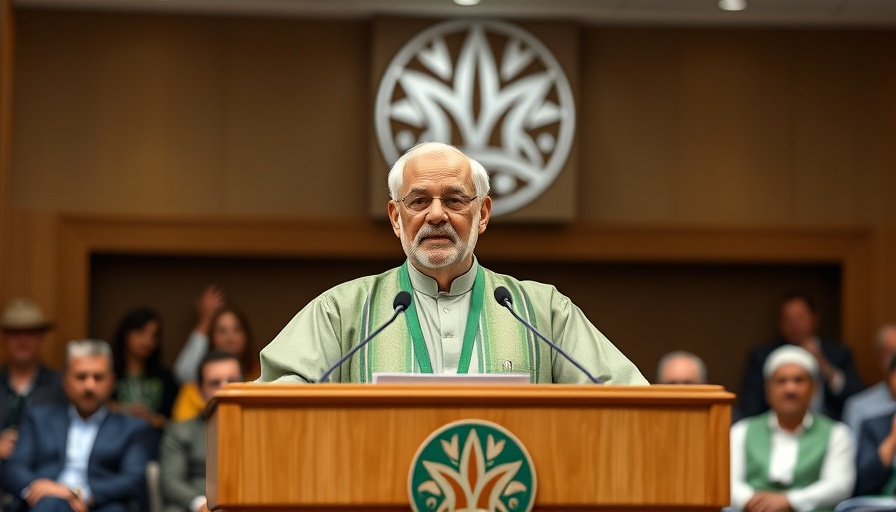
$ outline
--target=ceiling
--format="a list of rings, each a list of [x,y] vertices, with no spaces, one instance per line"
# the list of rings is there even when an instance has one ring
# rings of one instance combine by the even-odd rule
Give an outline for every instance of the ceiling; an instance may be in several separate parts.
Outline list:
[[[15,6],[22,7],[151,12],[270,16],[348,18],[365,18],[378,15],[430,17],[461,17],[482,16],[519,19],[572,19],[595,24],[702,25],[713,26],[763,26],[896,27],[896,0],[748,0],[750,6],[742,12],[725,12],[719,9],[715,0],[482,0],[478,6],[462,7],[454,4],[452,0],[14,0]]]

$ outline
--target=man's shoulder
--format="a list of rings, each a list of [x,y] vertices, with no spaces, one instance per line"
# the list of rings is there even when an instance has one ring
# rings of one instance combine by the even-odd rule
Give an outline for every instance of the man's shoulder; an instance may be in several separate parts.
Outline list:
[[[144,431],[148,431],[152,428],[149,422],[140,418],[126,414],[110,411],[107,416],[104,423],[113,428],[109,429],[122,434],[127,435]]]
[[[883,403],[893,403],[893,398],[884,382],[879,382],[849,397],[846,401],[845,407],[858,410]]]
[[[359,277],[336,285],[322,293],[318,298],[325,300],[339,300],[345,298],[353,300],[359,295],[367,295],[371,289],[379,283],[397,276],[398,271],[400,267],[396,267],[379,274]]]
[[[820,346],[823,352],[830,358],[841,358],[849,356],[851,352],[850,348],[841,342],[830,339],[820,339]],[[836,361],[832,361],[830,362],[836,363]]]
[[[192,419],[170,423],[164,428],[167,435],[181,442],[186,443],[194,441],[204,441],[204,439],[197,439],[197,434],[204,432],[205,428],[205,422],[200,415]]]
[[[885,437],[889,434],[892,427],[893,419],[893,412],[872,417],[863,421],[860,427],[861,431],[866,431],[872,434],[876,437],[881,438]]]
[[[68,417],[68,404],[56,403],[44,403],[34,405],[28,408],[26,414],[27,416],[31,416],[39,420],[43,420],[49,418]]]

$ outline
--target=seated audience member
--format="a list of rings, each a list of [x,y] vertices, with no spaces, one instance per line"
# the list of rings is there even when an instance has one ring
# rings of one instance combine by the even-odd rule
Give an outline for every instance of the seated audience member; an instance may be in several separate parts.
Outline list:
[[[798,346],[810,352],[817,360],[819,371],[819,383],[812,401],[812,410],[840,420],[844,402],[848,398],[862,390],[863,386],[853,362],[850,350],[842,344],[819,339],[816,333],[819,317],[813,300],[805,294],[794,293],[783,297],[779,307],[779,324],[780,338],[776,340],[753,349],[749,356],[740,395],[741,412],[747,417],[767,411],[769,406],[765,398],[763,383],[763,367],[766,359],[770,353],[781,346],[790,345]]]
[[[235,309],[227,307],[219,310],[212,317],[209,329],[208,344],[212,349],[221,350],[235,355],[241,360],[243,373],[252,381],[260,375],[258,358],[251,349],[251,336],[247,320],[241,312]],[[183,384],[174,406],[172,419],[176,421],[184,421],[193,418],[202,412],[206,403],[194,381]],[[195,361],[198,368],[200,357]]]
[[[59,373],[42,365],[40,359],[40,352],[46,332],[53,326],[44,316],[39,307],[30,300],[18,298],[11,301],[0,316],[0,336],[5,358],[5,365],[0,371],[0,461],[5,461],[11,456],[16,444],[18,427],[27,408],[43,404],[61,404],[67,402]]]
[[[707,374],[705,364],[699,357],[692,353],[685,351],[673,351],[662,357],[658,365],[657,376],[657,384],[706,384],[707,380]]]
[[[152,450],[152,457],[156,459],[158,442],[163,428],[171,415],[173,404],[178,391],[178,386],[172,374],[161,365],[161,319],[154,311],[144,308],[130,310],[123,318],[116,332],[115,339],[115,361],[114,368],[118,379],[114,395],[117,411],[147,420],[156,430],[155,442],[156,449]]]
[[[164,433],[160,447],[161,489],[166,512],[208,512],[206,501],[206,428],[204,416],[200,415],[188,421],[170,423]],[[234,354],[218,350],[213,350],[204,357],[199,366],[199,379],[197,383],[204,401],[210,400],[216,391],[228,383],[244,381],[240,361]]]
[[[880,366],[884,380],[849,398],[844,407],[843,420],[850,428],[854,436],[858,436],[863,422],[870,418],[896,412],[896,402],[894,388],[888,385],[888,366],[896,353],[896,324],[885,326],[879,330],[875,339],[875,350],[880,362]]]
[[[893,428],[896,417],[892,411],[864,421],[861,425],[858,437],[857,476],[855,495],[873,495],[884,494],[892,497],[896,492],[896,475],[894,475],[894,454],[896,454],[896,429]],[[892,357],[890,361],[886,383],[889,392],[896,393],[896,357]]]
[[[806,350],[792,345],[784,345],[767,356],[763,369],[767,398],[772,411],[738,421],[731,429],[731,491],[732,509],[748,511],[813,511],[830,509],[851,495],[856,476],[854,462],[855,451],[852,437],[846,425],[809,411],[819,369],[818,358]]]
[[[98,340],[71,341],[67,346],[63,385],[69,401],[68,405],[43,405],[30,408],[21,424],[17,448],[7,463],[3,477],[4,488],[19,499],[12,509],[39,511],[91,511],[114,512],[131,510],[136,503],[145,502],[146,491],[145,468],[149,458],[147,441],[151,428],[144,420],[110,411],[107,404],[115,384],[111,349],[106,342]]]

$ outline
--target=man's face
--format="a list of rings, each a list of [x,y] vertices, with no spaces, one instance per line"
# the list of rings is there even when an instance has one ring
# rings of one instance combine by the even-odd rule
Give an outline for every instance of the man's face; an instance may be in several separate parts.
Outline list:
[[[76,407],[79,413],[84,417],[90,416],[109,400],[114,389],[115,379],[108,359],[103,356],[85,356],[71,358],[65,372],[63,382],[65,392],[69,399]]]
[[[766,382],[766,388],[767,400],[772,410],[780,416],[804,416],[809,409],[814,391],[814,380],[807,370],[798,364],[788,363],[780,366]]]
[[[206,363],[202,369],[202,380],[201,393],[205,401],[208,402],[218,390],[228,383],[237,382],[242,382],[243,378],[239,362],[235,360],[230,359]]]
[[[45,330],[5,330],[2,332],[3,344],[7,360],[11,364],[31,364],[35,363],[39,360],[40,350],[45,334]]]
[[[815,335],[817,324],[817,317],[805,302],[799,298],[783,303],[780,310],[779,327],[782,336],[789,342],[797,344]]]
[[[684,357],[676,357],[665,364],[662,373],[659,377],[659,384],[701,384],[700,372],[695,362],[688,358]]]
[[[463,211],[453,211],[440,200],[433,200],[426,210],[417,213],[399,201],[390,201],[388,205],[389,214],[395,234],[400,238],[404,251],[412,264],[421,269],[456,269],[458,274],[466,271],[472,262],[472,256],[479,234],[485,231],[491,210],[491,198],[475,198]],[[442,197],[459,194],[473,198],[476,194],[468,159],[461,154],[453,154],[448,157],[432,155],[423,155],[409,161],[404,170],[404,181],[400,199],[412,194],[427,197]]]

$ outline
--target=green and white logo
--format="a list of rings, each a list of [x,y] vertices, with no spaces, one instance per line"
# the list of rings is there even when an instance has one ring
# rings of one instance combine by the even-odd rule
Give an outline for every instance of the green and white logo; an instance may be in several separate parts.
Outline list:
[[[531,458],[522,443],[512,434],[500,425],[482,420],[463,420],[447,424],[429,436],[420,447],[411,464],[408,490],[411,507],[416,512],[512,512],[531,511],[536,491],[536,475]]]

